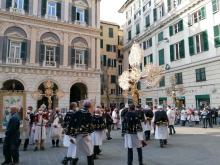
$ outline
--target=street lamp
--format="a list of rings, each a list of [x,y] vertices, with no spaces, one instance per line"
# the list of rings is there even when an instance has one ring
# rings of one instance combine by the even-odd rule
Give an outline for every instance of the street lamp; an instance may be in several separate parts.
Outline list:
[[[51,109],[52,107],[52,97],[55,96],[58,98],[58,99],[63,97],[64,96],[64,92],[60,90],[56,90],[55,92],[53,91],[54,85],[54,83],[50,80],[48,80],[43,83],[45,89],[44,94],[42,90],[35,91],[32,95],[32,97],[36,100],[40,100],[44,97],[48,98],[48,109]]]
[[[162,73],[163,71],[162,67],[159,67],[152,64],[146,65],[143,70],[141,72],[140,65],[142,62],[142,57],[143,57],[141,48],[140,48],[139,44],[135,43],[134,43],[131,49],[131,51],[129,55],[129,63],[131,67],[129,70],[123,72],[121,76],[119,76],[119,85],[125,92],[126,93],[130,93],[130,94],[135,105],[138,105],[139,103],[140,94],[137,88],[137,83],[141,80],[143,80],[147,87],[153,87],[157,85],[162,77]],[[130,92],[127,91],[131,90],[130,91]]]

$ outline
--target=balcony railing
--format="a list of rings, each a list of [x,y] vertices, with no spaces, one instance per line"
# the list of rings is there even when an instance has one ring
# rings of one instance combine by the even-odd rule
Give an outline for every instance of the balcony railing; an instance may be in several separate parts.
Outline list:
[[[44,66],[51,67],[56,67],[56,62],[54,61],[44,61]]]
[[[75,20],[74,24],[83,25],[81,26],[86,26],[88,24],[86,22]]]
[[[7,64],[22,64],[22,59],[20,58],[14,58],[8,57],[7,60]]]
[[[86,65],[84,64],[75,64],[74,67],[74,69],[81,70],[85,70],[86,69]]]
[[[57,16],[50,15],[46,14],[45,17],[45,19],[53,20],[57,21],[58,20]]]
[[[22,9],[11,7],[10,10],[10,12],[18,13],[23,14],[25,14],[25,11]]]

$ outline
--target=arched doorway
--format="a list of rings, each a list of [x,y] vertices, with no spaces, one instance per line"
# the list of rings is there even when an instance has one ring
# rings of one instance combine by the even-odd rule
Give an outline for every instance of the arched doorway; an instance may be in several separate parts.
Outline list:
[[[73,85],[70,90],[70,103],[73,102],[82,101],[80,100],[85,100],[87,97],[87,86],[85,84],[81,83],[77,83]]]
[[[22,83],[20,81],[13,79],[9,80],[8,80],[4,82],[1,90],[9,91],[13,91],[11,92],[16,91],[24,91],[24,87]]]
[[[42,83],[41,83],[39,87],[38,88],[38,89],[40,92],[42,96],[42,99],[38,100],[37,104],[37,108],[41,108],[39,107],[43,104],[45,104],[48,109],[49,102],[48,101],[48,97],[47,97],[44,95],[46,91],[47,88],[45,86],[45,82],[44,82]],[[52,101],[52,105],[51,105],[52,107],[51,108],[53,109],[58,106],[58,100],[56,96],[54,95],[52,95],[51,99]],[[53,94],[54,92],[55,94],[58,89],[58,86],[54,83],[52,81],[53,86],[52,87]]]

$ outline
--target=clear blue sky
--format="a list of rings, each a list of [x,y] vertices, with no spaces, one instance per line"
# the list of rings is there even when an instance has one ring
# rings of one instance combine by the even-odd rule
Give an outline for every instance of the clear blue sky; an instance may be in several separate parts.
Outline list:
[[[120,24],[118,25],[123,25],[125,20],[125,15],[123,14],[118,13],[118,11],[123,4],[124,4],[126,0],[101,0],[101,20],[113,22]]]

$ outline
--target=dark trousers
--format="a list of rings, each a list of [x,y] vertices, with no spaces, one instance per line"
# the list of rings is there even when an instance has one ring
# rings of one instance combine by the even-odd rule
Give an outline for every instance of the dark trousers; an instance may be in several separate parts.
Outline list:
[[[29,144],[29,139],[25,139],[24,145],[23,149],[26,150]]]
[[[93,150],[94,156],[95,158],[97,154],[98,155],[99,155],[101,151],[99,146],[97,145],[95,145]]]
[[[169,125],[169,133],[171,136],[174,132],[175,135],[176,132],[174,126],[175,125]]]
[[[207,119],[205,118],[202,119],[203,123],[203,128],[207,128]]]
[[[212,122],[212,118],[207,118],[206,121],[207,124],[209,124],[209,127],[212,128],[213,126]],[[206,127],[207,129],[207,126]]]
[[[11,162],[15,162],[13,163],[19,162],[19,145],[14,144],[10,144],[10,141],[9,143],[5,142],[3,146],[3,154],[5,158],[5,162],[9,163]]]
[[[133,148],[128,148],[128,163],[127,161],[128,165],[132,165],[133,161]],[[142,148],[137,148],[138,155],[139,165],[143,165],[143,161]]]
[[[110,139],[111,137],[111,127],[113,126],[109,125],[107,127],[107,132],[106,133],[107,139]]]
[[[186,125],[186,120],[182,120],[181,123],[182,121],[181,125],[184,126]]]
[[[87,156],[87,165],[94,165],[94,161],[93,156]]]
[[[165,144],[166,146],[167,144],[167,140],[165,139],[161,139],[159,140],[160,144],[160,147],[163,148]]]
[[[52,140],[52,145],[54,146],[56,146],[54,145],[59,146],[59,139],[55,140]]]
[[[148,130],[144,132],[145,134],[145,139],[146,141],[150,140],[150,130]]]
[[[217,125],[217,117],[213,117],[213,124],[216,125]]]

